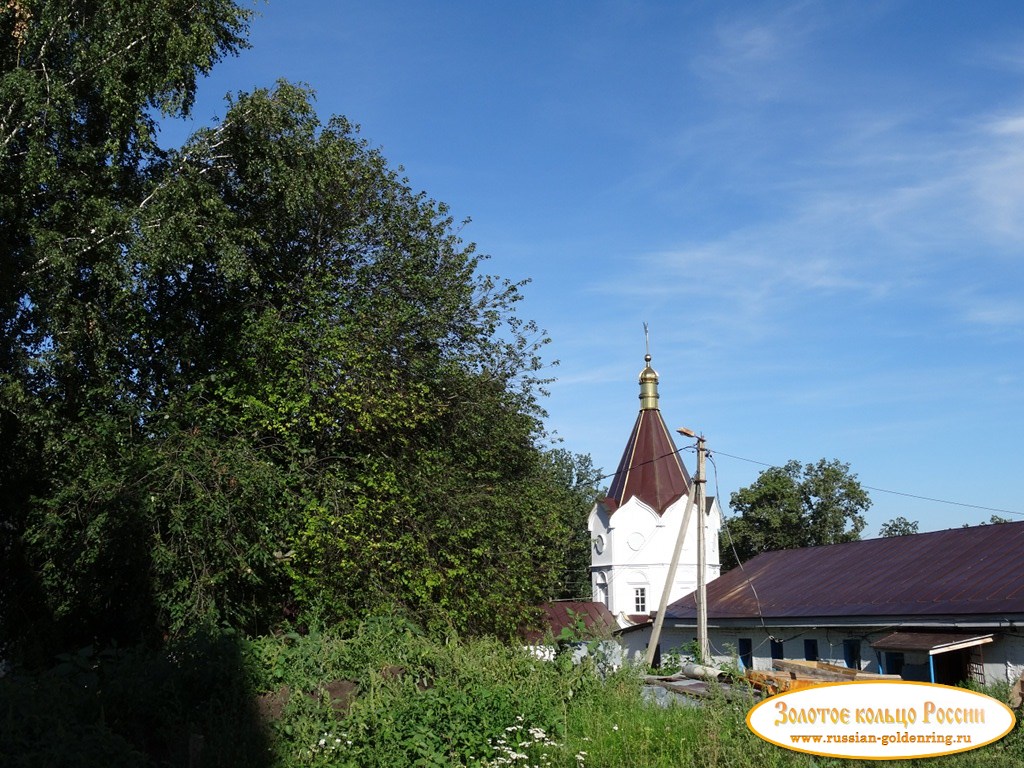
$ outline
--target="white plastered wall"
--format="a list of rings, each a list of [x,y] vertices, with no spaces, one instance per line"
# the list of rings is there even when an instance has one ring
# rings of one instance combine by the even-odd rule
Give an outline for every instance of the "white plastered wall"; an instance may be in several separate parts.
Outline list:
[[[687,503],[687,497],[680,498],[660,516],[649,506],[633,497],[609,515],[603,503],[596,504],[590,515],[588,524],[592,542],[592,576],[593,600],[605,603],[613,614],[651,613],[657,610]],[[694,510],[685,536],[683,549],[669,598],[670,603],[693,591],[697,584],[697,528],[701,516]],[[716,578],[720,572],[718,534],[721,524],[721,511],[715,499],[704,518],[706,527],[707,581]],[[644,609],[638,610],[636,589],[645,589]]]

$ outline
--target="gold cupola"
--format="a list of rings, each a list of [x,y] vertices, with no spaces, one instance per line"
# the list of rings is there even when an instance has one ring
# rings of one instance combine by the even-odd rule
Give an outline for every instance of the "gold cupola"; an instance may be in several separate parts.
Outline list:
[[[676,501],[689,493],[692,481],[682,461],[660,412],[658,387],[659,375],[651,366],[651,354],[644,355],[646,364],[639,377],[641,407],[604,503],[609,515],[634,496],[650,507],[660,516]]]
[[[658,374],[650,365],[652,357],[649,353],[644,357],[646,365],[639,375],[641,410],[657,410],[659,397],[658,390]]]

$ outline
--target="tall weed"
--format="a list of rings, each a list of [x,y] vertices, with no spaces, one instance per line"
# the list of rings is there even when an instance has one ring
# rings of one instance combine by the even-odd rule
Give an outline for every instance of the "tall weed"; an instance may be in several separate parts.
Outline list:
[[[282,764],[307,763],[362,766],[443,766],[471,764],[492,758],[505,731],[519,722],[555,735],[564,733],[569,699],[595,683],[588,671],[568,663],[545,663],[516,648],[489,638],[463,641],[453,637],[430,639],[402,620],[372,620],[362,625],[353,637],[342,639],[326,635],[265,638],[252,642],[251,656],[260,668],[253,679],[256,689],[269,692],[288,684],[291,697],[281,719],[274,724],[277,755]],[[345,717],[339,718],[322,695],[327,683],[340,678],[356,682],[359,693]]]
[[[351,766],[360,768],[527,765],[554,768],[617,768],[624,766],[687,768],[876,768],[878,761],[840,760],[793,752],[760,740],[747,729],[744,719],[754,699],[727,695],[720,689],[699,705],[655,706],[645,698],[639,670],[626,668],[607,675],[588,660],[575,665],[566,654],[544,663],[517,647],[489,639],[462,640],[453,636],[429,637],[402,619],[387,617],[367,621],[347,638],[328,632],[242,639],[228,632],[204,632],[160,650],[142,648],[98,650],[89,648],[60,657],[51,668],[30,674],[20,670],[0,680],[0,766],[231,766],[287,768],[302,766]],[[901,768],[1017,768],[1024,764],[1024,730],[1019,726],[996,745],[945,757],[900,762]],[[352,680],[357,696],[343,706],[331,699],[332,681]],[[274,713],[256,711],[261,699],[276,701]],[[1001,698],[1006,688],[982,691]]]

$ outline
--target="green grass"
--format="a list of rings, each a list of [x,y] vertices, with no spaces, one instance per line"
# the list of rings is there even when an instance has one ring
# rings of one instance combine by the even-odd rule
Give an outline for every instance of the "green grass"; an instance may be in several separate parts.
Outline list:
[[[718,695],[701,706],[656,706],[645,701],[637,672],[624,670],[602,679],[588,664],[574,666],[565,657],[548,664],[532,658],[521,650],[489,639],[430,638],[402,620],[387,618],[366,622],[353,637],[317,634],[246,639],[227,634],[201,636],[158,652],[141,648],[99,652],[89,649],[62,659],[49,670],[0,679],[0,764],[7,766],[241,766],[261,768],[304,766],[356,766],[360,768],[424,766],[545,766],[549,768],[692,767],[867,768],[880,763],[823,758],[782,749],[753,736],[744,723],[751,701],[729,701]],[[998,744],[948,757],[900,762],[908,768],[1013,768],[1024,764],[1024,738],[1020,726]],[[325,693],[328,682],[341,679],[356,681],[360,694],[345,716],[336,712]],[[278,717],[266,722],[257,712],[258,697],[275,694],[282,704]]]
[[[1018,768],[1024,764],[1024,733],[1019,723],[1015,731],[996,744],[968,752],[936,758],[898,761],[851,760],[823,757],[790,751],[761,740],[746,728],[745,718],[753,699],[727,700],[719,694],[701,706],[672,706],[663,709],[646,703],[640,695],[635,676],[619,675],[608,680],[589,697],[574,704],[570,709],[565,754],[584,749],[587,768],[602,768],[616,766],[663,766],[704,768],[738,766],[754,766],[770,768],[874,768],[886,762],[895,762],[904,768]],[[1008,687],[983,691],[1004,700]],[[555,765],[576,765],[564,756]]]

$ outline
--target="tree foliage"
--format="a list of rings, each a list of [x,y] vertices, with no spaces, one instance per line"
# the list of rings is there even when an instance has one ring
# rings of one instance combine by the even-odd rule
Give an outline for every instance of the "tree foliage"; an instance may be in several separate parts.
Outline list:
[[[762,472],[753,484],[732,493],[729,506],[739,515],[727,521],[728,530],[723,530],[720,536],[720,549],[723,569],[727,570],[761,552],[858,540],[865,525],[863,514],[871,505],[870,499],[847,464],[838,461],[821,459],[815,464],[801,464],[794,460],[781,467],[772,467]]]
[[[592,539],[587,525],[590,512],[600,493],[599,483],[600,473],[593,465],[590,455],[573,454],[563,449],[548,451],[544,456],[544,461],[551,476],[553,493],[558,496],[554,501],[559,513],[565,537],[558,546],[562,554],[560,563],[561,571],[553,596],[560,599],[590,600],[592,596],[591,574],[590,570]]]
[[[879,533],[880,537],[889,537],[911,535],[915,534],[919,532],[919,523],[916,521],[911,521],[902,516],[898,516],[891,520],[884,522],[880,527]]]
[[[8,502],[4,557],[10,580],[3,602],[17,632],[51,632],[55,644],[100,638],[151,638],[216,621],[260,632],[284,619],[344,623],[387,604],[423,620],[473,632],[511,632],[527,615],[529,605],[568,590],[569,573],[579,569],[577,522],[593,488],[589,459],[543,449],[541,331],[515,313],[522,285],[483,274],[481,257],[459,239],[447,207],[416,192],[344,118],[319,121],[309,91],[286,83],[230,98],[224,118],[172,152],[157,147],[151,110],[187,111],[197,75],[241,45],[247,15],[231,2],[163,3],[15,3],[28,11],[28,27],[13,34],[11,11],[1,17],[5,60],[0,92],[8,98],[0,160],[4,176],[0,229],[6,245],[0,421],[4,436],[0,486]]]
[[[155,114],[184,115],[190,107],[197,77],[243,45],[249,12],[226,0],[157,0],[145,3],[14,0],[0,10],[0,369],[0,500],[4,507],[0,600],[6,628],[25,633],[58,616],[69,626],[108,621],[111,632],[151,630],[153,623],[136,619],[151,590],[135,578],[146,573],[151,556],[146,527],[136,512],[146,501],[144,451],[137,443],[145,422],[138,362],[145,354],[140,327],[147,308],[139,299],[133,245],[143,227],[154,223],[146,218],[164,155],[155,142]]]

